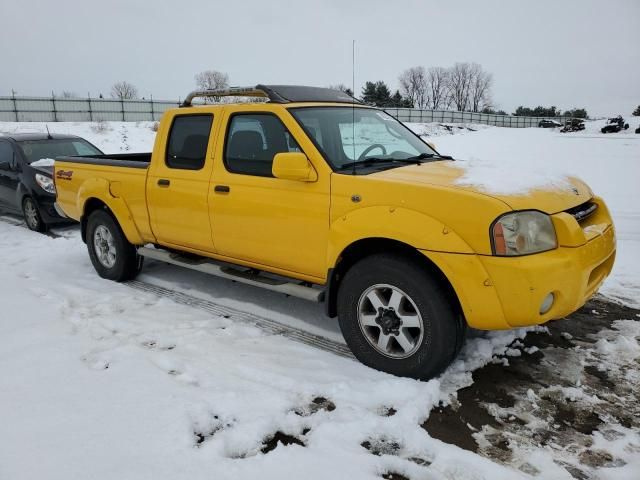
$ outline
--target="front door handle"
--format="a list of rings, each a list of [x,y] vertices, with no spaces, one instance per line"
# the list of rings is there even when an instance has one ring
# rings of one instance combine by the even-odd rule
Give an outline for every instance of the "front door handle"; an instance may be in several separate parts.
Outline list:
[[[226,185],[217,185],[214,187],[214,191],[218,193],[229,193],[230,191],[230,187]]]
[[[166,179],[159,179],[157,182],[158,186],[163,187],[168,187],[170,184],[170,180]]]

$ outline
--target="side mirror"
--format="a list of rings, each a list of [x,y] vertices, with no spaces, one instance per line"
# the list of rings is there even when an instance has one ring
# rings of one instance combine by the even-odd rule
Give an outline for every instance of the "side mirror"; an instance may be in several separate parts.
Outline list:
[[[313,182],[317,180],[317,174],[306,155],[300,152],[284,152],[276,154],[273,160],[272,173],[276,178],[298,181],[309,182]]]
[[[6,161],[0,161],[0,170],[4,170],[7,171],[11,170],[11,166],[10,162]]]

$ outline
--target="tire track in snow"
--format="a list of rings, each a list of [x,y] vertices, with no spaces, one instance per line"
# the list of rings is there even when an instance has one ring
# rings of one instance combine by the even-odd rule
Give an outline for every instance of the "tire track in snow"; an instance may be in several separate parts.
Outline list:
[[[123,284],[132,288],[154,294],[158,296],[170,299],[177,303],[206,311],[216,315],[251,324],[273,335],[281,335],[289,339],[347,358],[354,359],[353,355],[347,346],[321,336],[260,316],[221,305],[176,291],[137,280],[133,280]],[[0,214],[0,221],[23,228],[27,228],[22,220],[13,216]],[[58,238],[66,236],[53,232],[44,233],[53,238]]]
[[[251,324],[271,334],[280,335],[292,340],[347,358],[354,358],[347,346],[321,336],[310,333],[304,330],[289,326],[271,319],[221,305],[176,291],[137,280],[132,280],[123,284],[132,288],[154,294],[161,297],[170,299],[177,303],[199,309],[217,315]]]

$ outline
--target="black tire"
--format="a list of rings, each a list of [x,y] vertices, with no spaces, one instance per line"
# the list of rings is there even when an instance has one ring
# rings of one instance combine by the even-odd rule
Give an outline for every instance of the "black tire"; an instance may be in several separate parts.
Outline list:
[[[466,331],[466,323],[449,299],[443,289],[427,270],[416,264],[415,260],[392,254],[375,254],[356,263],[345,275],[338,292],[337,305],[340,326],[346,342],[357,359],[367,366],[396,375],[426,380],[432,378],[442,372],[453,360],[462,346]],[[360,326],[359,313],[365,300],[365,292],[382,285],[388,285],[396,289],[410,299],[403,302],[410,302],[410,310],[415,310],[422,319],[422,335],[412,334],[415,350],[404,358],[393,357],[391,353],[384,354],[370,343],[377,332],[382,336],[383,330],[380,326]],[[396,345],[402,349],[397,339],[399,335],[390,333],[388,345],[392,348]],[[384,322],[379,309],[375,322]],[[369,318],[377,313],[369,313]],[[384,295],[385,287],[380,291]],[[387,305],[391,304],[390,298]]]
[[[137,254],[135,246],[129,243],[117,222],[111,214],[104,210],[96,210],[90,214],[87,222],[86,239],[88,251],[92,264],[99,275],[103,278],[119,282],[130,280],[136,277],[142,267],[143,258]],[[104,238],[105,229],[111,236],[111,243],[102,247],[108,250],[113,249],[113,265],[110,259],[106,259],[102,251],[97,251],[97,247],[96,230],[100,231],[99,238]]]
[[[30,230],[42,233],[47,230],[47,226],[44,222],[40,214],[39,208],[35,200],[31,197],[25,196],[22,202],[22,210],[26,225]]]

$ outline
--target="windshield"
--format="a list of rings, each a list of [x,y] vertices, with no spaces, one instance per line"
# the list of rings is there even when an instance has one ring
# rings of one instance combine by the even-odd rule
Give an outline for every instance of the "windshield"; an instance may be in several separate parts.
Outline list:
[[[386,167],[402,166],[401,162],[393,165],[393,160],[405,160],[419,157],[423,158],[437,155],[438,154],[406,127],[391,116],[384,112],[376,109],[344,107],[299,107],[290,109],[292,114],[320,149],[334,170],[340,170],[355,162],[362,162],[368,159],[387,160],[391,164]]]
[[[38,160],[46,158],[54,159],[59,156],[85,156],[100,155],[103,153],[88,142],[82,139],[75,138],[73,139],[55,139],[37,140],[21,141],[19,144],[29,164]]]

